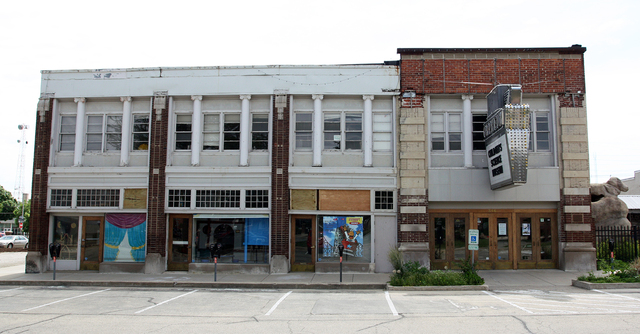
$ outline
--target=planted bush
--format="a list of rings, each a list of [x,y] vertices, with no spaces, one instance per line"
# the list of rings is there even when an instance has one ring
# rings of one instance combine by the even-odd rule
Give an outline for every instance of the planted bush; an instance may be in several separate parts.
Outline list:
[[[478,275],[474,267],[468,261],[464,261],[461,266],[462,271],[451,271],[447,270],[443,271],[431,271],[426,268],[421,266],[419,262],[405,262],[399,270],[394,270],[390,280],[390,285],[395,286],[441,286],[464,285],[480,285],[484,284],[484,280]]]

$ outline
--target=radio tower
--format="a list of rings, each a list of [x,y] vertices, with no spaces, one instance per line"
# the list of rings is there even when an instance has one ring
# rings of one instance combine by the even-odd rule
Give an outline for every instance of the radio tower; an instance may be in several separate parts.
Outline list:
[[[18,128],[21,132],[21,139],[17,140],[20,145],[20,152],[16,174],[14,193],[16,199],[24,203],[23,193],[24,189],[24,179],[25,157],[25,152],[26,144],[29,144],[26,140],[26,131],[28,127],[24,124],[19,124]]]

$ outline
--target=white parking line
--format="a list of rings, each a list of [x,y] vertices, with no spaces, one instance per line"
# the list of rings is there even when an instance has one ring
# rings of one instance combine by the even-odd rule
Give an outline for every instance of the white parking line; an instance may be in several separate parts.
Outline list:
[[[274,312],[277,307],[286,297],[292,293],[292,291],[290,291],[287,293],[278,300],[273,306],[265,315],[266,316],[268,316],[272,314],[272,312]]]
[[[61,300],[49,303],[35,307],[23,310],[22,312],[24,312],[39,308],[62,302],[77,298],[78,298],[94,294],[100,293],[105,291],[109,291],[111,289],[104,289],[106,290],[102,290],[89,293]]]
[[[177,299],[193,293],[199,290],[194,290],[176,297],[170,299],[160,303],[135,312],[136,315],[145,311],[161,305],[166,303]]]
[[[611,293],[603,291],[596,289],[592,289],[592,291],[598,292],[604,294],[605,294],[622,298],[631,299],[631,300],[640,301],[640,299],[635,298],[621,295]]]
[[[15,290],[22,289],[22,287],[18,287],[18,288],[3,290],[0,290],[0,292],[14,291]]]
[[[499,297],[492,293],[486,291],[482,291],[486,294],[495,298],[508,304],[524,311],[531,314],[534,313],[530,311],[517,305],[503,299]]]
[[[385,291],[385,297],[389,306],[390,310],[391,308],[392,313],[394,316],[398,316],[398,313],[391,299],[388,291]]]

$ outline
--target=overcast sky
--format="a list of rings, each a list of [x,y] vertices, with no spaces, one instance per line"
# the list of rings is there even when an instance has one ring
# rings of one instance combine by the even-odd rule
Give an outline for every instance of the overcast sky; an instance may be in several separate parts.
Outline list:
[[[534,47],[567,47],[578,43],[588,48],[585,57],[591,169],[591,182],[604,182],[611,176],[629,179],[640,166],[640,112],[628,103],[634,102],[636,78],[640,78],[639,47],[640,25],[638,1],[568,1],[558,0],[518,1],[424,1],[333,0],[313,1],[144,1],[26,1],[5,1],[0,12],[0,48],[4,66],[0,76],[0,100],[2,104],[0,130],[3,158],[0,164],[0,185],[14,193],[19,165],[21,132],[17,125],[28,124],[25,166],[24,192],[31,193],[31,181],[36,110],[40,89],[40,70],[238,65],[378,63],[398,59],[397,48]]]

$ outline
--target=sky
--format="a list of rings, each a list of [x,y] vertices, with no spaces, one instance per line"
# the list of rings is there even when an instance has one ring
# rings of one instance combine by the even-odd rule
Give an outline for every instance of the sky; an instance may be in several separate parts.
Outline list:
[[[40,91],[41,70],[198,66],[276,65],[376,63],[399,59],[397,48],[568,47],[576,43],[586,47],[585,61],[591,183],[604,182],[611,177],[630,178],[640,167],[640,113],[628,104],[633,101],[635,80],[640,77],[640,37],[639,0],[615,1],[514,0],[508,1],[457,0],[441,1],[379,0],[267,1],[135,1],[23,1],[5,2],[0,13],[0,50],[5,67],[0,73],[0,141],[4,158],[0,161],[0,185],[14,194],[19,178],[21,152],[25,155],[23,192],[30,194],[37,104]],[[28,140],[23,151],[18,141],[24,133]],[[18,130],[20,124],[28,125],[26,130]]]

